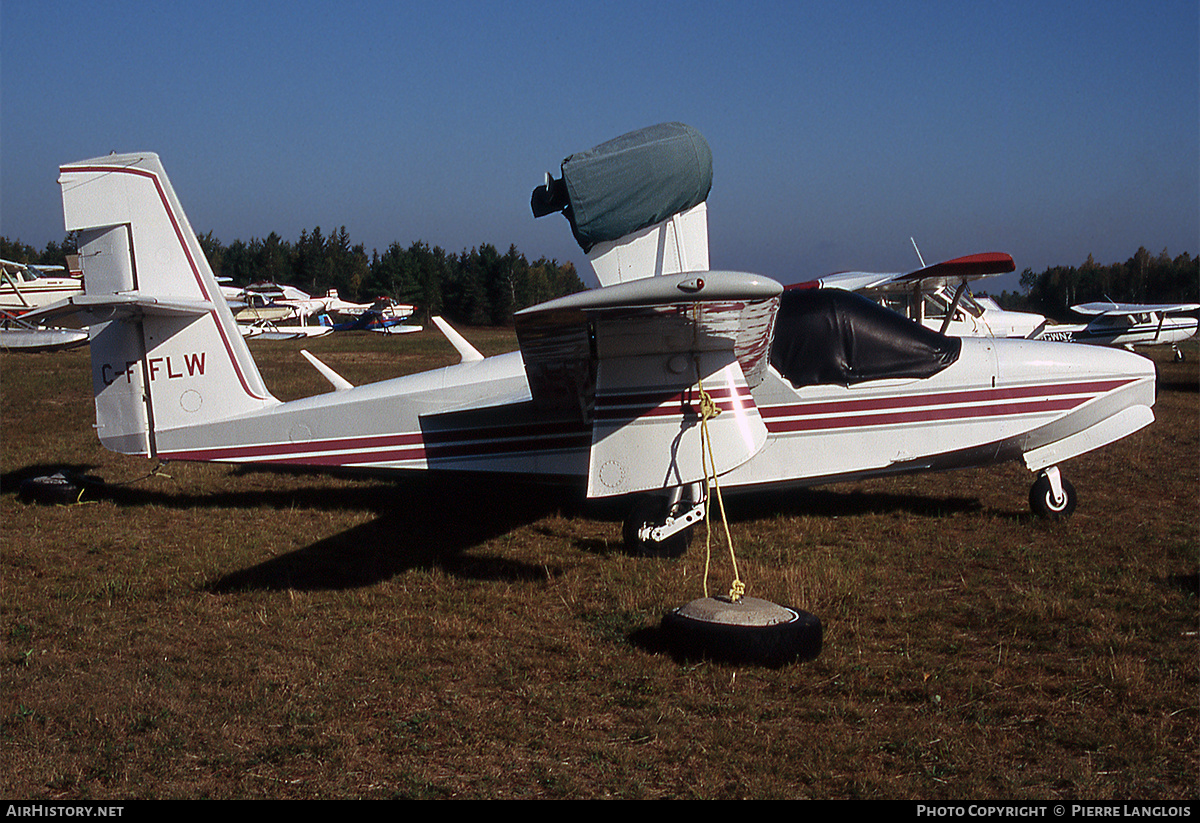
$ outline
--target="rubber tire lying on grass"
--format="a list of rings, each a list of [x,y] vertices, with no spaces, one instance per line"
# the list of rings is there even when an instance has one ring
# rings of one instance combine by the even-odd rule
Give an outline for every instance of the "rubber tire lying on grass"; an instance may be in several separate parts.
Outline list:
[[[743,597],[737,602],[724,598],[705,598],[691,602],[664,615],[662,629],[666,644],[676,654],[686,659],[708,659],[722,662],[777,667],[800,660],[812,660],[818,656],[822,645],[823,630],[819,619],[810,613],[749,597]]]
[[[69,505],[79,502],[83,491],[93,479],[75,476],[65,472],[58,472],[52,475],[27,478],[21,482],[19,495],[22,500],[39,503]]]

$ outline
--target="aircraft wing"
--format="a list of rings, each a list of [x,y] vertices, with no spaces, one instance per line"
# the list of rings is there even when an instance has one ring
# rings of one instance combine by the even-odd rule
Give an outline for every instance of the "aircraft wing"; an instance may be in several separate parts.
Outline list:
[[[1191,312],[1200,310],[1200,303],[1153,304],[1120,303],[1110,302],[1095,302],[1072,306],[1071,310],[1079,314],[1095,316],[1106,315],[1121,316],[1150,313],[1169,314]]]
[[[588,474],[588,497],[602,497],[701,482],[707,473],[701,448],[701,388],[721,411],[706,424],[717,474],[724,473],[749,459],[765,445],[767,432],[749,389],[761,380],[767,366],[771,333],[782,287],[773,280],[744,273],[707,271],[649,278],[567,296],[517,312],[514,319],[534,404],[591,422],[592,436]]]
[[[25,264],[3,259],[0,259],[0,266],[10,272],[15,273],[25,269],[29,270],[38,275],[58,271],[66,271],[65,267],[61,265],[39,264]]]
[[[916,284],[933,288],[943,285],[956,286],[960,283],[1015,271],[1015,263],[1010,255],[1003,253],[983,253],[963,257],[939,263],[906,273],[839,272],[797,286],[834,288],[871,293],[909,290]]]

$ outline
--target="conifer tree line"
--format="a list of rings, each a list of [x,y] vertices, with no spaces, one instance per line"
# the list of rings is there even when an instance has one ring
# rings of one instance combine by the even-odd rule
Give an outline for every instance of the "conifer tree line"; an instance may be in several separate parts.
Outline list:
[[[1185,252],[1173,258],[1164,250],[1154,257],[1142,246],[1126,262],[1103,265],[1097,263],[1091,254],[1081,266],[1054,266],[1040,273],[1025,268],[1020,278],[1021,292],[1004,292],[995,299],[1005,309],[1032,311],[1057,320],[1071,320],[1070,306],[1091,302],[1108,301],[1123,303],[1200,303],[1200,259]]]
[[[320,228],[302,231],[298,242],[290,243],[273,232],[266,237],[223,244],[211,232],[197,237],[215,275],[241,286],[263,281],[290,285],[317,296],[335,288],[342,299],[370,303],[382,295],[417,307],[416,317],[428,322],[430,316],[439,315],[463,325],[509,325],[516,310],[585,289],[573,265],[543,257],[531,262],[512,245],[503,255],[490,243],[454,254],[418,240],[405,248],[395,241],[382,253],[375,251],[368,255],[362,244],[352,244],[345,226],[325,237]],[[0,237],[0,257],[23,263],[65,265],[67,256],[76,252],[75,236],[69,235],[61,244],[51,241],[42,252],[19,242]]]
[[[417,240],[406,248],[394,241],[383,253],[366,254],[362,244],[352,245],[345,227],[325,237],[319,227],[302,233],[296,244],[283,240],[277,234],[224,245],[210,232],[197,238],[215,274],[241,286],[262,281],[293,285],[315,295],[336,288],[343,299],[365,303],[383,295],[417,306],[418,318],[439,314],[454,322],[470,325],[508,325],[515,310],[585,289],[573,265],[542,257],[532,263],[512,245],[503,256],[489,243],[455,255]],[[1027,267],[1020,276],[1021,291],[993,295],[1005,309],[1034,311],[1057,320],[1071,319],[1070,305],[1107,300],[1118,302],[1200,302],[1200,259],[1186,252],[1172,258],[1165,249],[1154,257],[1142,246],[1126,261],[1105,265],[1096,263],[1091,254],[1081,266],[1053,266],[1037,274]],[[51,242],[42,250],[0,236],[0,258],[27,263],[65,265],[66,255],[76,253],[75,238],[70,235],[61,243]],[[988,281],[979,281],[980,292]]]

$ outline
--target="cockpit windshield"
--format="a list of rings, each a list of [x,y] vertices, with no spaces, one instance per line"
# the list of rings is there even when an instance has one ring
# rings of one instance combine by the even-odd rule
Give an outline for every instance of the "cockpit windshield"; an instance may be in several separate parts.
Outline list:
[[[884,293],[878,297],[878,303],[911,319],[943,320],[954,303],[954,292],[944,287],[940,287],[934,290],[923,292],[915,299],[921,301],[920,312],[914,307],[914,295],[909,291]],[[960,296],[955,312],[954,320],[965,320],[968,315],[981,318],[985,310],[974,298],[969,289],[965,289]]]
[[[826,384],[848,385],[872,380],[894,378],[924,378],[937,373],[955,361],[961,350],[961,339],[948,337],[920,325],[855,293],[834,289],[794,289],[783,292],[777,314],[771,353],[771,365],[796,387]]]

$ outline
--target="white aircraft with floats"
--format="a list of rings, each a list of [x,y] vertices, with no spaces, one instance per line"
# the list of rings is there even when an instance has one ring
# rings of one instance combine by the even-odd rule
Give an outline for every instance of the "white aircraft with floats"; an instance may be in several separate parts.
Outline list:
[[[71,296],[82,294],[84,290],[81,275],[73,272],[61,277],[55,273],[67,270],[63,266],[26,264],[0,259],[2,275],[0,282],[0,309],[14,313],[19,313],[42,307]]]
[[[705,512],[712,480],[727,490],[750,490],[1021,461],[1036,477],[1030,501],[1041,514],[1066,515],[1077,504],[1074,490],[1060,472],[1061,463],[1134,433],[1152,422],[1156,375],[1150,360],[1119,350],[1021,340],[947,337],[842,289],[790,289],[755,273],[709,270],[706,201],[711,183],[711,152],[701,134],[672,122],[634,132],[563,160],[561,180],[549,176],[530,199],[535,215],[562,213],[595,266],[601,287],[520,310],[514,317],[520,350],[485,358],[460,339],[461,363],[356,387],[309,355],[334,390],[285,403],[271,396],[222,296],[158,157],[150,153],[112,155],[66,164],[59,169],[67,231],[78,232],[87,292],[41,311],[47,322],[82,317],[90,326],[97,433],[107,449],[151,458],[389,473],[447,471],[575,483],[591,498],[627,496],[634,502],[625,531],[631,550],[674,555]]]
[[[29,321],[25,316],[31,311],[73,295],[82,295],[84,290],[80,275],[72,273],[66,278],[53,273],[66,270],[64,266],[27,264],[0,259],[0,349],[29,352],[49,351],[86,345],[88,338],[86,331],[45,327]],[[72,263],[76,258],[72,255],[69,259]]]
[[[380,297],[374,303],[353,311],[341,312],[349,315],[350,319],[332,324],[332,329],[339,331],[367,331],[380,334],[406,334],[422,331],[423,326],[407,323],[415,311],[415,305],[401,304],[388,297]]]
[[[244,337],[255,339],[288,340],[322,336],[337,330],[366,330],[390,333],[421,331],[421,326],[406,326],[403,322],[415,312],[414,306],[397,303],[389,298],[380,298],[372,303],[354,303],[340,299],[337,289],[331,289],[321,296],[313,296],[293,286],[265,282],[252,284],[238,291],[226,285],[222,290]],[[327,317],[331,314],[351,317],[349,321],[335,322]],[[309,318],[321,317],[317,324],[309,324]]]

